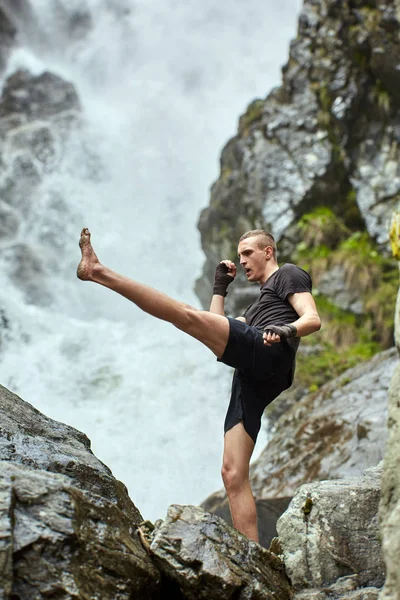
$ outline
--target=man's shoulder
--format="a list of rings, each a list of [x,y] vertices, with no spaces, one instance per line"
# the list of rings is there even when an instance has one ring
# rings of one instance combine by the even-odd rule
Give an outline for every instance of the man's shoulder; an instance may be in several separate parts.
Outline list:
[[[286,275],[295,275],[300,273],[305,274],[309,277],[309,273],[300,267],[292,263],[286,263],[279,267],[277,274],[281,275],[279,276]]]

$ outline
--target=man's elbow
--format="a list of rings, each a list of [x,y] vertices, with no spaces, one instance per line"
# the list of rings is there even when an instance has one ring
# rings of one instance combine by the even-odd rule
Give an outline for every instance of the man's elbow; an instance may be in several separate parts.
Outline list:
[[[314,319],[313,317],[313,322],[314,332],[319,331],[321,328],[321,321],[319,315],[315,315]]]

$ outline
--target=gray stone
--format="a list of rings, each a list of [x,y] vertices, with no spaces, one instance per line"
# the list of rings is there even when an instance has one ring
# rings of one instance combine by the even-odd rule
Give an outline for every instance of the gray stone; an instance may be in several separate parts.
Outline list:
[[[168,510],[166,518],[155,532],[150,546],[150,550],[160,570],[178,583],[187,600],[272,600],[278,598],[282,600],[291,599],[291,590],[284,571],[283,564],[277,557],[227,525],[222,519],[205,511],[199,507],[171,505]]]
[[[380,481],[382,468],[377,468],[362,477],[335,481],[325,481],[300,487],[287,510],[279,520],[277,525],[280,542],[282,546],[285,566],[294,589],[315,588],[332,585],[341,577],[353,574],[358,576],[361,587],[381,587],[385,578],[385,569],[379,539],[378,509],[380,496]]]
[[[12,559],[13,549],[13,530],[12,517],[13,495],[9,479],[0,479],[0,598],[8,598],[11,592],[13,575],[13,563]]]
[[[105,600],[127,600],[133,597],[144,600],[159,598],[160,575],[143,548],[128,516],[114,504],[98,496],[87,494],[74,487],[69,477],[16,465],[9,462],[0,461],[0,475],[1,479],[0,498],[5,502],[0,505],[0,524],[2,536],[0,549],[1,565],[1,581],[5,597],[38,599],[46,597],[79,598],[101,598]]]
[[[390,379],[398,363],[397,351],[392,349],[377,355],[369,361],[349,370],[314,393],[306,396],[280,417],[265,449],[251,467],[251,480],[255,498],[291,497],[301,484],[318,480],[343,478],[361,475],[366,468],[376,465],[383,458],[387,435],[387,396]]]
[[[380,505],[381,532],[383,540],[382,544],[387,572],[387,576],[383,592],[379,595],[380,600],[398,600],[400,587],[400,472],[399,468],[400,446],[400,365],[395,371],[390,385],[389,396],[388,439],[387,448],[384,459],[385,468],[382,480],[382,497]],[[400,290],[397,299],[395,321],[395,337],[397,349],[400,350]],[[400,239],[396,242],[400,247]]]
[[[347,282],[342,267],[336,265],[324,273],[318,283],[318,290],[332,300],[332,303],[344,310],[347,310],[355,314],[363,314],[363,304],[360,298],[359,288],[352,288]]]
[[[0,460],[5,460],[32,468],[67,475],[77,488],[98,495],[115,504],[129,516],[133,525],[139,524],[143,519],[138,510],[129,498],[125,486],[114,478],[110,470],[94,456],[90,449],[90,441],[84,434],[69,426],[46,417],[31,405],[0,385]]]

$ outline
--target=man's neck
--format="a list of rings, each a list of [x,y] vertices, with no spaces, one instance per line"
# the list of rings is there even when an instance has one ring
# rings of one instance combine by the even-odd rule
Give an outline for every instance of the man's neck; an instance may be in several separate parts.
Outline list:
[[[259,285],[261,286],[266,282],[269,277],[279,269],[279,265],[276,262],[271,264],[269,262],[266,268],[263,278],[258,281]]]

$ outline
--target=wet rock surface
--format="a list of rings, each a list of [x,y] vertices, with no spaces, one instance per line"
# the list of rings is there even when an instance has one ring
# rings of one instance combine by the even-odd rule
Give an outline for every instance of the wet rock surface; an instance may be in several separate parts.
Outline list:
[[[49,597],[78,598],[95,598],[100,596],[106,600],[119,600],[131,598],[152,599],[158,598],[160,576],[134,533],[130,518],[114,504],[99,496],[86,494],[72,485],[73,481],[68,477],[0,461],[0,493],[1,503],[0,524],[2,535],[1,553],[3,598],[29,599]]]
[[[150,550],[160,570],[176,581],[188,600],[262,599],[269,600],[276,598],[283,600],[291,598],[291,589],[285,574],[283,564],[278,557],[252,542],[230,527],[221,519],[198,507],[171,505],[168,510],[167,516],[153,534]]]

